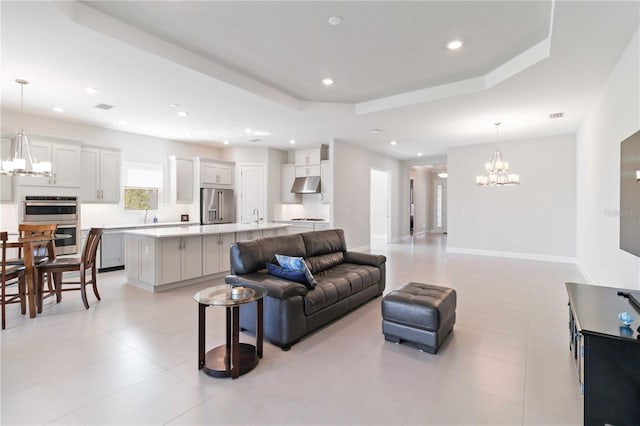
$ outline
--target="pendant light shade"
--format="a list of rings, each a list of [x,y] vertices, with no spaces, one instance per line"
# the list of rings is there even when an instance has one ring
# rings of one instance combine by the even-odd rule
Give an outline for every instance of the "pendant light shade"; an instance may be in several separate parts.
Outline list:
[[[29,139],[24,131],[23,122],[23,92],[24,86],[28,84],[28,80],[16,79],[16,83],[20,84],[21,88],[21,124],[20,129],[14,138],[12,154],[7,160],[3,159],[0,163],[0,174],[4,175],[19,176],[51,177],[51,162],[39,162],[33,156],[30,147]]]

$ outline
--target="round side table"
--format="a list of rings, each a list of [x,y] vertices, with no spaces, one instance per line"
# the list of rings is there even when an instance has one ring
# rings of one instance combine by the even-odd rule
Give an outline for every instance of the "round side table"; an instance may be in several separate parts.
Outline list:
[[[265,290],[250,288],[245,288],[243,292],[232,293],[232,288],[227,285],[219,285],[202,290],[194,295],[194,299],[198,304],[198,369],[203,369],[206,374],[215,377],[229,377],[236,378],[250,371],[256,367],[263,353],[263,298],[266,294]],[[226,307],[226,343],[205,353],[206,308],[209,306]],[[257,303],[256,328],[256,345],[239,342],[240,321],[239,316],[240,305],[253,302]]]

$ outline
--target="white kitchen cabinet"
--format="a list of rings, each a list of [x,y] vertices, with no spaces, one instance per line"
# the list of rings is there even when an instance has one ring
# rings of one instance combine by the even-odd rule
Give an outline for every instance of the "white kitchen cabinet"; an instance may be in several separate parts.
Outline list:
[[[118,203],[120,200],[120,174],[121,167],[120,152],[112,150],[90,147],[83,147],[81,151],[81,171],[80,202]]]
[[[294,204],[298,204],[302,202],[302,198],[300,194],[292,193],[291,190],[293,184],[296,176],[296,167],[292,164],[284,164],[281,168],[281,199],[282,203]]]
[[[80,172],[81,149],[80,145],[45,141],[39,140],[32,138],[30,143],[32,158],[37,162],[41,162],[45,161],[51,163],[52,178],[34,177],[20,177],[19,184],[25,186],[49,186],[79,188],[81,179]]]
[[[317,166],[296,166],[295,169],[295,177],[321,176],[321,168],[318,164]]]
[[[332,181],[332,177],[330,169],[330,165],[328,161],[322,161],[320,167],[320,171],[321,181],[320,179],[321,187],[321,197],[322,203],[326,204],[330,204],[332,201],[333,186]]]
[[[158,284],[166,284],[196,278],[202,276],[202,236],[188,236],[186,237],[164,238],[158,240],[158,249],[159,271]]]
[[[295,165],[298,166],[316,165],[320,165],[321,161],[327,159],[328,146],[322,144],[321,147],[317,148],[302,150],[295,150]]]
[[[11,201],[13,198],[13,176],[8,176],[0,175],[0,201]],[[12,148],[11,140],[7,138],[0,138],[0,160],[9,158],[11,155],[11,146]]]
[[[200,163],[200,187],[215,186],[231,187],[233,183],[233,174],[234,166],[229,163],[213,162],[201,160]]]
[[[276,228],[274,229],[264,229],[262,235],[263,239],[265,237],[274,237],[287,234],[288,232],[287,228]]]
[[[155,268],[155,258],[156,260],[155,249],[156,242],[155,238],[136,236],[127,236],[125,240],[125,268],[127,277],[134,282],[141,282],[152,286],[156,279]]]
[[[235,238],[235,233],[225,233],[223,234],[203,235],[202,264],[204,276],[224,272],[230,270],[230,247]]]
[[[191,159],[180,158],[173,156],[169,156],[170,172],[170,194],[172,200],[177,204],[192,204],[194,200],[194,161]]]
[[[240,242],[243,241],[247,241],[262,238],[264,232],[260,229],[255,229],[257,230],[252,230],[237,232],[236,235],[236,241]]]

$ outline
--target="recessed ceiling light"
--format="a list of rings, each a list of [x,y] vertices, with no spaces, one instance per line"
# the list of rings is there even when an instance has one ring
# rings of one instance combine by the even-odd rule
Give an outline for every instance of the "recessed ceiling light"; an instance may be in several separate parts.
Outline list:
[[[417,156],[421,157],[422,156],[424,155],[420,152],[416,154],[418,155]]]
[[[169,104],[169,107],[175,108],[179,106],[179,104],[174,103],[170,103],[172,104]]]
[[[228,145],[229,143],[229,141],[228,140],[224,140],[223,143],[223,144]]]
[[[52,110],[58,113],[60,113],[64,112],[64,109],[60,107],[53,107]]]
[[[89,87],[84,89],[87,94],[89,94],[93,95],[99,93],[99,90],[95,88],[91,88]]]
[[[322,82],[325,86],[329,86],[333,85],[334,82],[333,79],[329,78],[324,78],[323,80],[322,78]]]
[[[292,139],[288,142],[291,144],[295,144],[296,142],[296,141]]]
[[[448,177],[448,173],[446,172],[440,172],[439,174],[438,172],[438,177],[442,178],[446,178]]]
[[[336,26],[342,23],[343,19],[341,17],[337,16],[332,16],[328,19],[328,23],[333,26]]]
[[[374,134],[378,134],[382,132],[382,130],[380,129],[375,128],[370,130],[370,133]]]
[[[394,146],[398,144],[397,143],[395,140],[391,140],[393,141],[390,141],[390,145]]]
[[[447,48],[451,50],[455,50],[459,49],[462,45],[463,44],[462,41],[458,40],[453,40],[447,43]]]
[[[261,130],[249,128],[245,128],[245,132],[248,134],[258,136],[267,136],[271,135],[271,131],[269,130]]]
[[[189,115],[188,112],[184,111],[177,111],[176,114],[181,117],[187,117]]]
[[[121,119],[117,121],[117,123],[123,125],[127,124],[127,121],[123,119]]]

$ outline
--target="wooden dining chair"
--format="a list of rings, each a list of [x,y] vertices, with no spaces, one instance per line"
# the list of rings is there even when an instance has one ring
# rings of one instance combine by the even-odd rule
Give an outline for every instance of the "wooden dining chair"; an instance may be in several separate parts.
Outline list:
[[[81,258],[73,257],[60,257],[37,265],[38,275],[38,288],[37,292],[38,304],[38,312],[42,312],[42,307],[44,295],[43,276],[50,273],[53,274],[54,290],[48,289],[46,293],[55,293],[58,304],[61,299],[61,293],[64,291],[80,291],[83,303],[87,310],[89,306],[86,293],[86,285],[92,285],[94,294],[98,300],[101,300],[97,286],[97,268],[96,261],[97,249],[101,239],[104,229],[102,228],[91,228],[87,237],[83,250]],[[79,281],[63,281],[63,272],[79,271]],[[71,284],[76,286],[65,288],[62,286],[66,284]],[[91,276],[88,280],[86,274],[90,272]]]
[[[57,228],[57,224],[40,224],[20,223],[18,229],[20,240],[31,239],[35,241],[30,245],[33,252],[33,262],[35,266],[51,259],[55,259],[55,233]],[[18,250],[18,259],[8,260],[9,264],[24,265],[24,257],[22,251],[22,245]],[[52,276],[49,274],[47,281],[49,289],[53,291]],[[33,289],[38,287],[36,282]]]
[[[0,277],[1,283],[1,323],[3,331],[6,327],[6,304],[20,303],[21,307],[21,312],[24,316],[26,312],[26,292],[24,276],[24,265],[15,265],[7,263],[7,248],[15,248],[19,246],[15,244],[11,246],[8,240],[8,232],[0,232],[0,241],[2,254],[1,261],[1,273]],[[13,288],[17,283],[17,292],[13,293],[7,291],[9,287]]]

